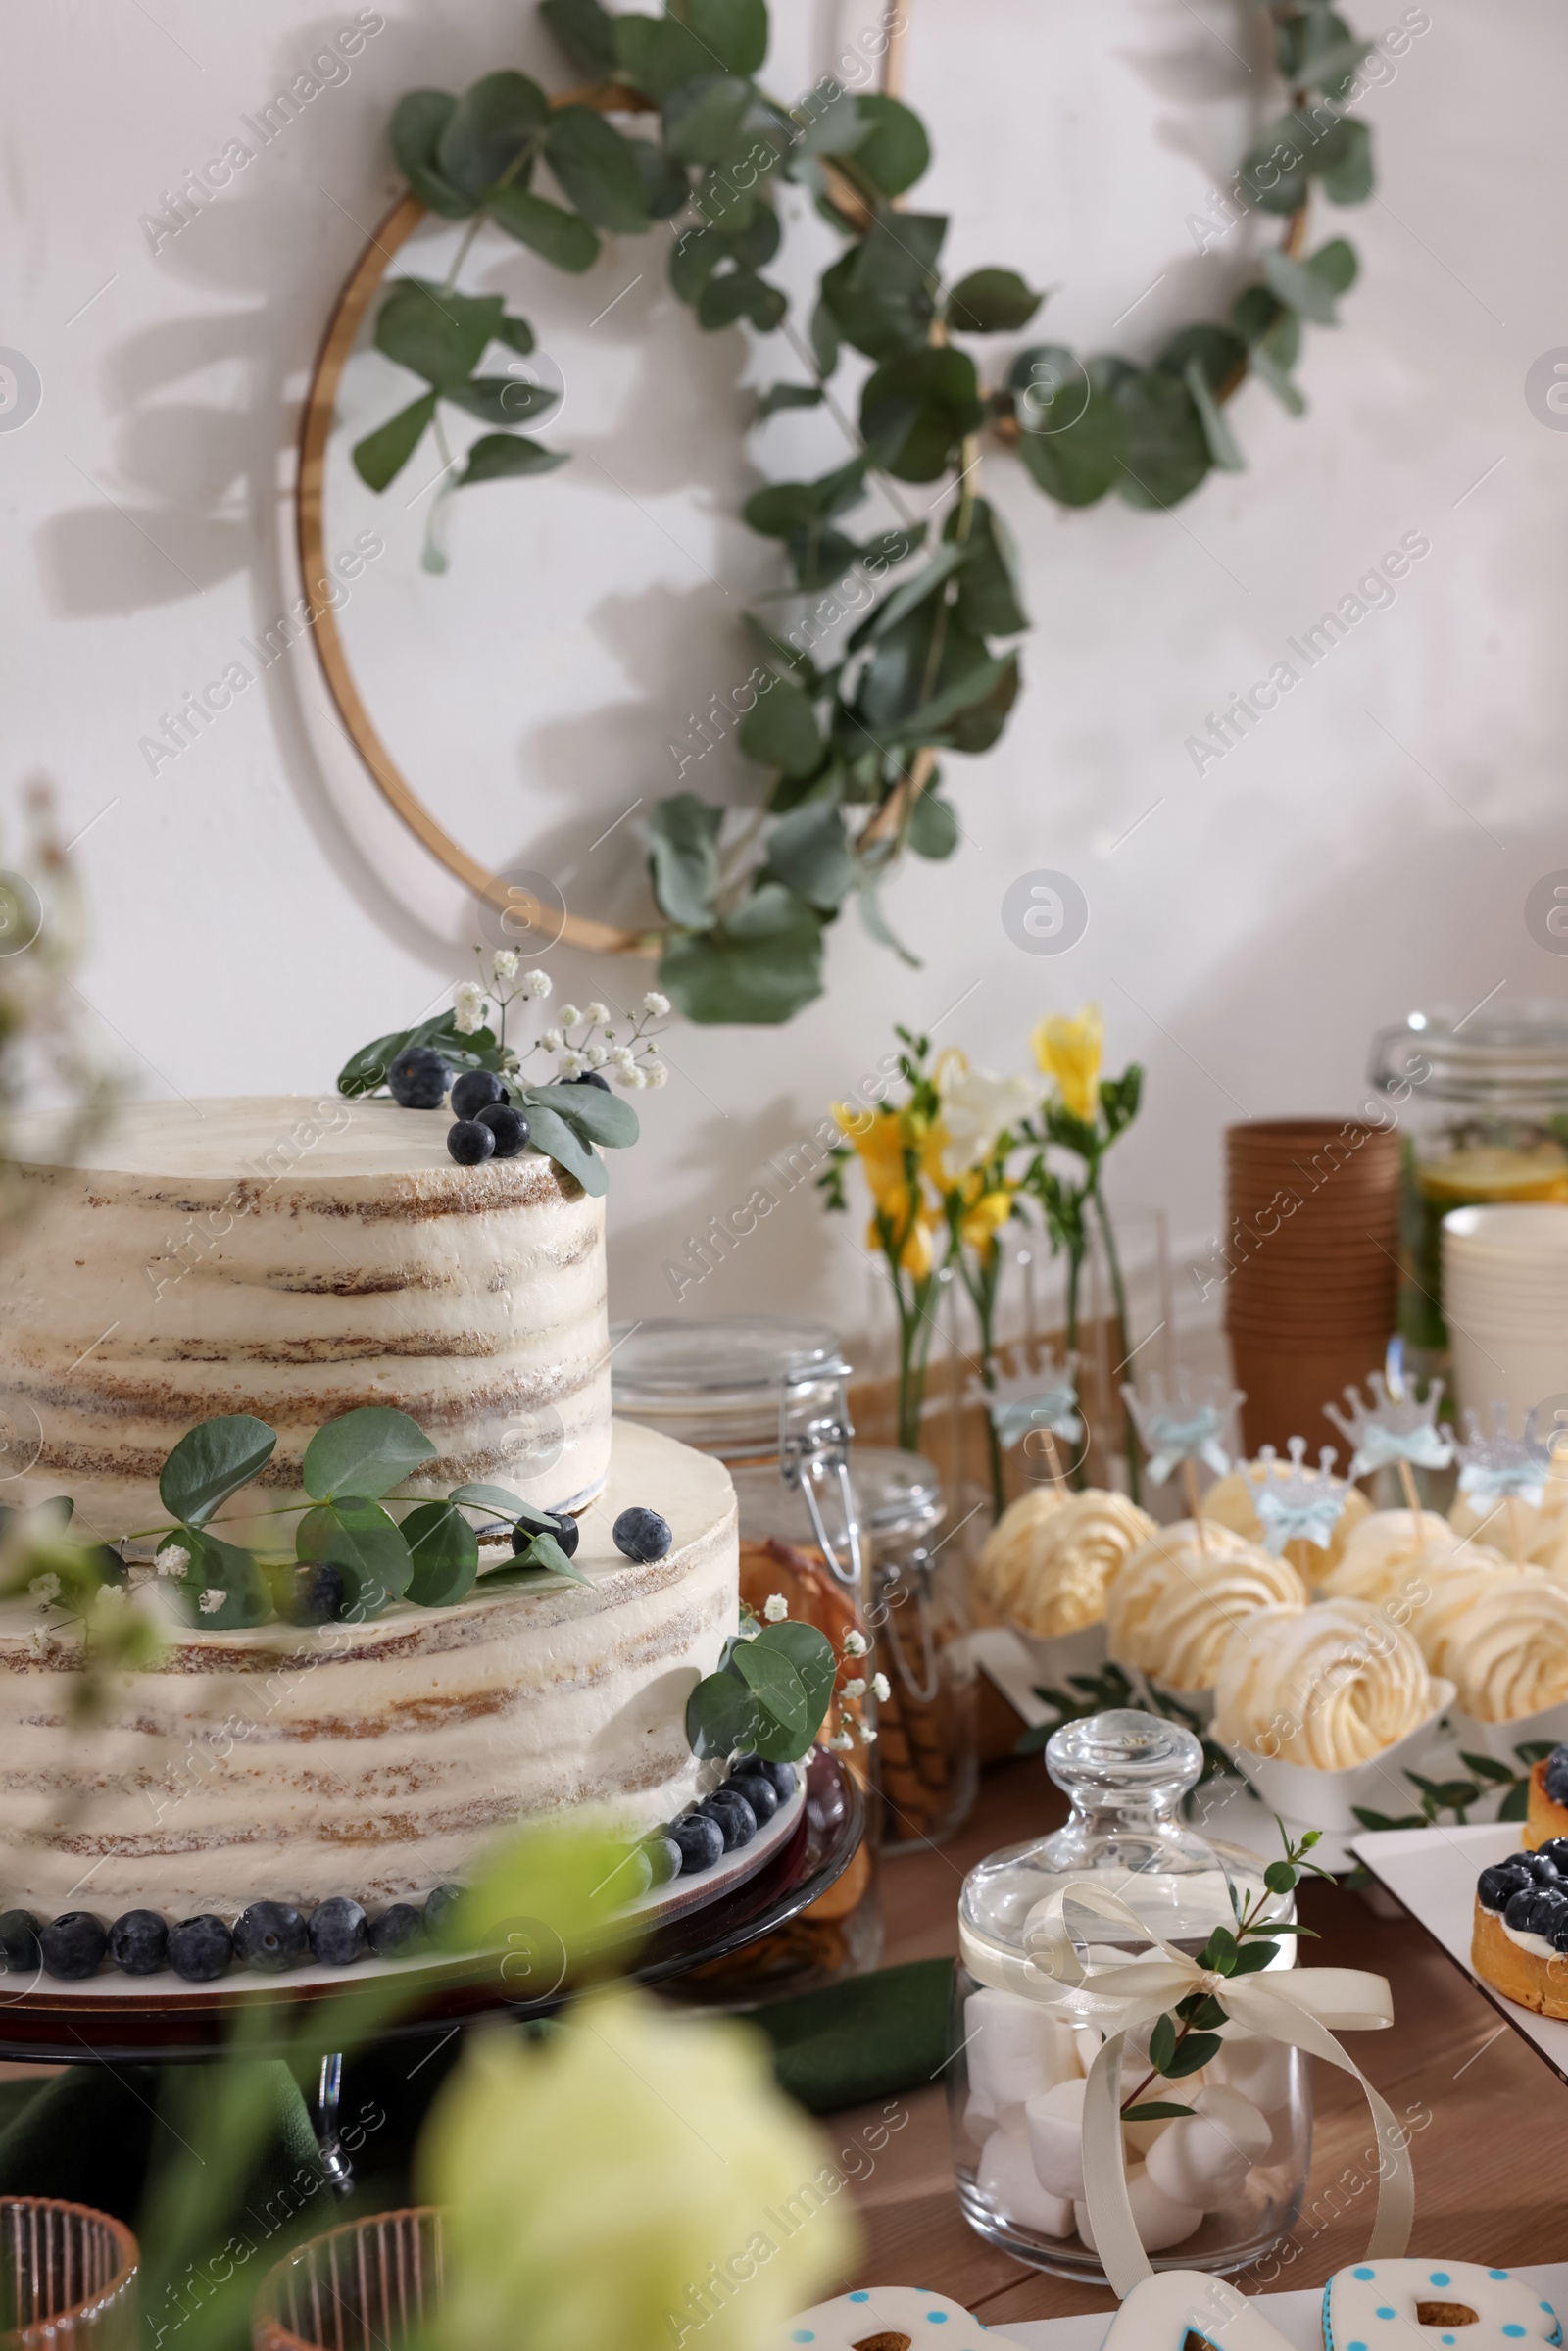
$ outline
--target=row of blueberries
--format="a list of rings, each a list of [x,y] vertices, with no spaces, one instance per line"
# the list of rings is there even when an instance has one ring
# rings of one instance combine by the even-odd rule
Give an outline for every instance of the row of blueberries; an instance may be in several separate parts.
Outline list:
[[[715,1865],[725,1852],[746,1845],[796,1790],[795,1766],[746,1755],[732,1768],[725,1783],[673,1822],[658,1830],[643,1841],[658,1885],[679,1876],[694,1876]]]
[[[508,1101],[504,1082],[492,1072],[466,1071],[451,1084],[451,1107],[456,1121],[448,1132],[447,1147],[452,1158],[462,1164],[479,1164],[492,1157],[506,1158],[517,1155],[528,1146],[531,1131],[527,1118]],[[446,1097],[450,1072],[442,1055],[430,1047],[409,1047],[393,1060],[387,1076],[394,1101],[408,1108],[438,1108]],[[607,1081],[596,1072],[586,1072],[565,1082],[611,1091]]]
[[[128,1976],[149,1976],[171,1968],[187,1981],[205,1983],[222,1977],[234,1962],[262,1972],[278,1973],[307,1962],[343,1967],[367,1957],[399,1958],[414,1955],[437,1935],[461,1890],[448,1885],[434,1890],[421,1906],[397,1902],[372,1918],[350,1896],[330,1896],[309,1914],[287,1902],[260,1901],[249,1906],[231,1928],[215,1914],[202,1914],[171,1926],[155,1911],[134,1908],[108,1925],[89,1911],[65,1912],[44,1926],[28,1911],[13,1909],[0,1914],[0,1969],[11,1975],[44,1973],[73,1982],[94,1976],[106,1959]]]
[[[1477,1894],[1484,1909],[1501,1913],[1505,1925],[1516,1932],[1541,1935],[1558,1951],[1568,1950],[1568,1838],[1557,1837],[1531,1851],[1522,1851],[1481,1871]]]

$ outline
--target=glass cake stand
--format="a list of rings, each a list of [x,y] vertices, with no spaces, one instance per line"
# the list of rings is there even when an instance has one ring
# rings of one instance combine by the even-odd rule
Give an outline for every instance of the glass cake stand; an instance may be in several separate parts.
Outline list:
[[[523,2020],[548,2015],[564,2003],[572,1987],[537,1944],[520,1950],[427,1962],[367,1960],[344,1970],[312,1969],[279,1978],[238,1973],[218,1984],[202,1985],[102,1975],[76,1984],[37,1976],[12,1991],[0,1976],[0,2060],[40,2063],[197,2061],[223,2056],[243,2011],[250,2052],[298,2054],[316,2011],[320,2023],[322,2139],[329,2166],[336,2040],[343,2038],[343,1993],[372,1986],[379,2001],[397,1986],[407,1995],[374,2021],[375,2038],[410,2035],[504,2011]],[[629,1918],[622,1972],[631,1982],[658,1986],[733,1953],[794,1919],[842,1876],[859,1846],[865,1826],[865,1792],[835,1757],[817,1749],[807,1768],[805,1792],[794,1822],[747,1876],[721,1876],[709,1896],[678,1909],[667,1902],[647,1918]]]

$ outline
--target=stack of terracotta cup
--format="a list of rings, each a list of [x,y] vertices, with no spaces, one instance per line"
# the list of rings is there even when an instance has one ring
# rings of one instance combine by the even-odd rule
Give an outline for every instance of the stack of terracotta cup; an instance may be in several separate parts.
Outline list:
[[[1395,1130],[1326,1119],[1255,1121],[1227,1129],[1227,1232],[1223,1262],[1225,1312],[1237,1385],[1247,1394],[1241,1414],[1249,1453],[1302,1434],[1314,1454],[1321,1444],[1344,1444],[1321,1408],[1381,1364],[1396,1324],[1400,1173],[1398,1137]]]

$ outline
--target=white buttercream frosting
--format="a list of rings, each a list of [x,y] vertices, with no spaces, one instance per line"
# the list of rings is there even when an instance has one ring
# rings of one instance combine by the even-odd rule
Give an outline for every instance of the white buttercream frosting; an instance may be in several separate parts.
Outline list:
[[[1320,1591],[1329,1596],[1361,1599],[1381,1605],[1402,1597],[1413,1597],[1422,1587],[1417,1562],[1446,1555],[1455,1548],[1457,1540],[1447,1522],[1435,1513],[1423,1511],[1417,1516],[1405,1508],[1378,1511],[1362,1518],[1348,1534],[1342,1555],[1318,1580]]]
[[[1268,1464],[1258,1459],[1216,1480],[1200,1496],[1200,1516],[1216,1522],[1253,1543],[1263,1543],[1265,1530],[1257,1514],[1255,1481],[1261,1481],[1266,1474],[1281,1484],[1296,1475],[1310,1485],[1321,1476],[1320,1470],[1276,1458]],[[1327,1546],[1320,1546],[1300,1537],[1284,1544],[1283,1552],[1309,1587],[1319,1582],[1338,1563],[1355,1527],[1369,1515],[1370,1503],[1353,1486],[1345,1493],[1344,1505]]]
[[[1369,1760],[1415,1729],[1434,1711],[1431,1680],[1421,1651],[1411,1635],[1367,1602],[1341,1598],[1319,1602],[1304,1609],[1265,1608],[1243,1618],[1229,1635],[1219,1662],[1213,1735],[1227,1744],[1316,1769],[1341,1770]]]
[[[1107,1646],[1112,1659],[1145,1672],[1158,1687],[1177,1692],[1212,1689],[1225,1642],[1237,1620],[1266,1606],[1304,1607],[1308,1594],[1293,1565],[1218,1526],[1182,1521],[1160,1529],[1126,1559],[1106,1595]]]
[[[229,1917],[258,1897],[312,1902],[340,1891],[369,1903],[417,1896],[464,1872],[487,1837],[520,1817],[590,1804],[637,1826],[671,1817],[697,1792],[699,1773],[684,1733],[685,1701],[738,1623],[738,1546],[733,1486],[722,1464],[632,1424],[617,1424],[608,1487],[583,1517],[575,1563],[593,1586],[524,1593],[478,1587],[456,1607],[428,1610],[401,1602],[367,1624],[174,1634],[156,1668],[117,1680],[105,1719],[85,1728],[74,1716],[70,1646],[38,1653],[35,1606],[0,1606],[0,1895],[43,1915],[81,1906],[110,1915],[142,1904],[175,1918],[208,1909]],[[633,1503],[655,1506],[672,1526],[673,1549],[652,1566],[626,1560],[611,1540],[614,1516]]]

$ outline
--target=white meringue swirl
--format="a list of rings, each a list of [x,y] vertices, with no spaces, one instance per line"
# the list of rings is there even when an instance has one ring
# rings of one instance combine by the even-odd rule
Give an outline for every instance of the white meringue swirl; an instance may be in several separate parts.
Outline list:
[[[1113,1661],[1146,1673],[1157,1687],[1177,1693],[1211,1690],[1226,1641],[1237,1621],[1264,1607],[1304,1608],[1308,1596],[1301,1579],[1288,1560],[1276,1557],[1212,1523],[1201,1531],[1190,1519],[1159,1530],[1125,1560],[1106,1595],[1107,1646]]]
[[[1227,1744],[1319,1770],[1341,1770],[1368,1761],[1417,1728],[1434,1710],[1434,1691],[1424,1656],[1412,1636],[1366,1601],[1340,1597],[1298,1610],[1268,1607],[1246,1618],[1230,1634],[1219,1662],[1213,1735]]]

